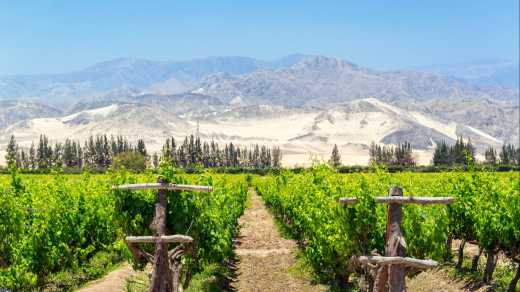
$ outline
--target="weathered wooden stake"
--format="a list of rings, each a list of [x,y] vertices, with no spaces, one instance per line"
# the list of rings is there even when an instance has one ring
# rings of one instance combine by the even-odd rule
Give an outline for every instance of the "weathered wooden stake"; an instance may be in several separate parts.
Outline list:
[[[152,275],[150,290],[154,292],[168,291],[172,291],[173,285],[172,271],[171,271],[168,259],[168,244],[159,240],[155,243],[154,263],[154,267]],[[167,191],[164,189],[159,189],[157,193],[157,198],[155,206],[155,214],[152,222],[150,228],[154,233],[154,235],[159,237],[166,234],[166,221],[167,199]],[[165,183],[160,176],[156,181],[161,184]]]
[[[387,222],[385,252],[385,256],[396,257],[405,257],[406,244],[403,236],[401,232],[402,212],[400,204],[394,204],[390,203],[387,207]],[[390,265],[388,275],[389,279],[388,283],[390,292],[400,292],[406,290],[405,283],[405,270],[403,265]],[[397,196],[402,198],[403,194],[402,189],[395,187],[389,190],[389,196],[393,197]]]
[[[401,232],[402,212],[400,203],[389,203],[387,207],[387,224],[385,236],[385,256],[390,257],[405,257],[405,252],[406,244]],[[382,292],[389,291],[405,291],[405,270],[403,266],[396,264],[398,265],[381,266],[378,271],[376,278],[376,291]],[[403,197],[402,189],[395,187],[394,188],[390,188],[388,196],[391,197]]]

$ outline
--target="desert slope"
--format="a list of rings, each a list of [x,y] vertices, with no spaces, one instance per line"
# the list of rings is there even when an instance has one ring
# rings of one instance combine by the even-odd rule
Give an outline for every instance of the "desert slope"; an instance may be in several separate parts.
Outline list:
[[[402,141],[409,141],[415,149],[420,163],[428,163],[436,141],[452,141],[462,134],[472,139],[480,149],[490,146],[496,147],[502,144],[500,140],[475,127],[453,122],[445,122],[422,112],[403,109],[374,98],[366,98],[335,105],[328,109],[309,107],[290,108],[270,105],[230,106],[223,108],[221,104],[215,102],[216,109],[210,107],[205,112],[200,109],[180,114],[153,101],[149,104],[126,102],[115,103],[97,108],[84,110],[66,116],[29,119],[15,123],[0,131],[0,145],[6,145],[9,135],[15,135],[22,147],[28,147],[43,132],[55,141],[62,141],[68,138],[83,140],[92,134],[125,135],[132,140],[144,139],[151,153],[161,150],[162,144],[168,136],[179,139],[190,134],[197,134],[197,130],[202,139],[223,142],[232,142],[246,146],[254,144],[279,145],[284,153],[284,164],[290,166],[307,164],[316,157],[326,159],[334,143],[340,147],[345,164],[368,164],[368,147],[372,142],[388,144],[396,144]],[[208,100],[203,98],[203,103],[207,104]]]

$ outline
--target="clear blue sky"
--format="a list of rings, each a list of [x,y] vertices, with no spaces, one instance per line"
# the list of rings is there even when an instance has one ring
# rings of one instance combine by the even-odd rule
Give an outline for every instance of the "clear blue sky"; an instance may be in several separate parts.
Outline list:
[[[43,73],[63,72],[80,69],[97,62],[118,57],[134,57],[158,60],[179,60],[218,55],[239,55],[265,59],[270,59],[293,53],[321,54],[339,57],[377,69],[394,69],[444,63],[451,63],[493,58],[518,60],[519,48],[519,0],[497,0],[467,1],[463,0],[355,1],[226,1],[116,1],[108,0],[62,1],[42,0],[36,1],[0,0],[0,74]]]

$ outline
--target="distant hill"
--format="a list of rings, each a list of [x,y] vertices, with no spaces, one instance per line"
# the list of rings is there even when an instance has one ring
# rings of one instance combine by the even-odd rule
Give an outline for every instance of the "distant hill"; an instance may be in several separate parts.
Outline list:
[[[499,60],[482,60],[479,61],[455,64],[435,65],[419,69],[424,71],[436,73],[460,79],[463,79],[473,84],[483,86],[488,86],[509,87],[518,89],[520,86],[520,69],[519,61]]]
[[[299,157],[293,162],[308,158],[309,153],[327,154],[333,144],[338,144],[353,159],[353,163],[366,163],[367,148],[370,143],[394,144],[406,141],[422,153],[430,153],[436,142],[442,140],[453,142],[459,134],[472,139],[481,153],[486,146],[499,147],[504,143],[519,144],[519,119],[518,88],[494,84],[490,80],[501,74],[507,75],[507,62],[496,65],[485,64],[465,69],[463,65],[429,67],[415,70],[379,71],[363,67],[341,59],[321,56],[295,54],[272,61],[263,61],[245,57],[213,57],[183,62],[163,62],[126,58],[102,62],[80,71],[62,74],[0,77],[0,151],[12,134],[19,136],[23,146],[44,132],[53,139],[60,140],[70,137],[80,139],[92,134],[105,133],[145,139],[155,152],[167,136],[181,137],[195,132],[199,123],[202,138],[231,141],[241,144],[260,143],[281,145],[286,154]]]
[[[112,92],[135,92],[144,93],[149,92],[168,93],[172,94],[185,91],[206,76],[214,73],[223,72],[231,74],[245,74],[261,68],[277,68],[290,66],[301,59],[305,55],[292,55],[272,61],[262,61],[246,57],[209,57],[195,60],[174,62],[168,61],[154,61],[142,59],[120,58],[99,63],[79,71],[61,74],[26,75],[20,76],[8,76],[0,77],[0,99],[14,99],[18,98],[44,100],[58,104],[69,104],[77,101],[82,98],[88,98],[102,96]]]

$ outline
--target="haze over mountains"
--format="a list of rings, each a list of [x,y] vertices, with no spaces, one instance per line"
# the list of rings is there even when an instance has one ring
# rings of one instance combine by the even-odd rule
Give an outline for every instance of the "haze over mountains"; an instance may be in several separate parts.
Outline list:
[[[434,144],[442,139],[452,143],[459,134],[470,138],[481,150],[488,146],[498,147],[503,143],[518,143],[519,136],[518,77],[518,62],[492,61],[477,63],[427,67],[414,70],[380,71],[365,68],[344,60],[328,57],[296,54],[272,61],[262,61],[245,57],[210,57],[193,61],[165,62],[136,59],[120,59],[99,63],[80,71],[62,74],[15,76],[0,77],[0,150],[6,144],[9,135],[14,134],[25,147],[42,132],[54,139],[80,138],[99,133],[122,134],[135,139],[143,137],[153,151],[158,151],[167,136],[181,137],[199,131],[201,138],[231,141],[241,144],[261,143],[281,145],[288,164],[304,164],[311,153],[328,156],[333,143],[339,145],[346,163],[366,163],[368,157],[367,146],[372,142],[391,144],[407,141],[421,154],[420,162],[428,162]]]

